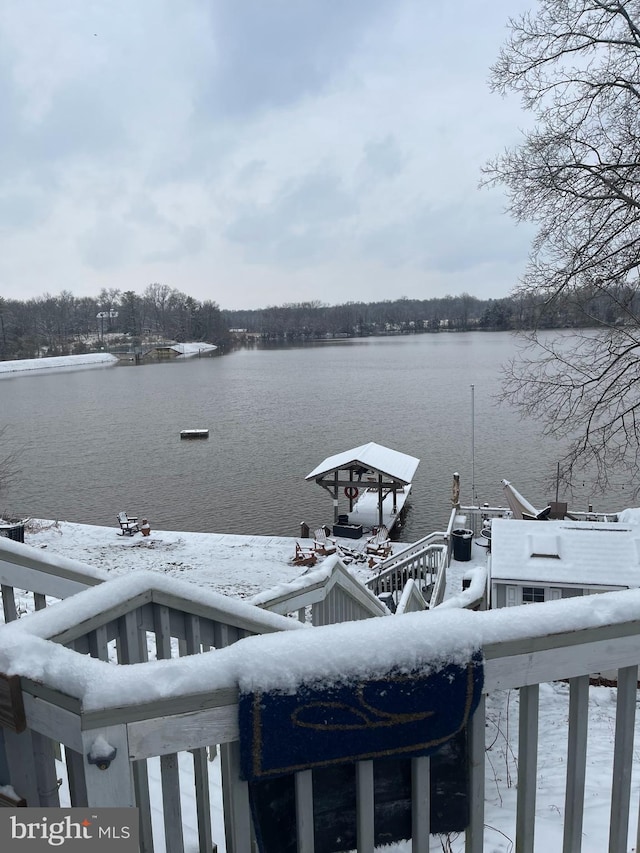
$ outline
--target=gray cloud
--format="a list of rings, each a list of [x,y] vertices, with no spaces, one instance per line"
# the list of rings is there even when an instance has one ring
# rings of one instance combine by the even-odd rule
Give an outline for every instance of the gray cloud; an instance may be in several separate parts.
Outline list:
[[[383,12],[388,11],[390,5],[384,0],[305,0],[291,3],[268,3],[263,0],[218,0],[212,7],[213,30],[216,48],[216,60],[212,79],[202,92],[203,107],[225,115],[243,117],[261,109],[286,106],[307,95],[320,92],[335,76],[349,59],[355,46]]]
[[[361,247],[364,255],[376,258],[391,267],[415,264],[434,273],[464,273],[487,264],[525,264],[534,230],[525,226],[515,232],[501,211],[499,194],[483,195],[478,193],[468,198],[466,204],[432,205],[406,212],[399,219],[381,227],[368,230],[363,236]]]
[[[362,167],[364,174],[375,178],[392,178],[397,176],[402,172],[406,159],[395,136],[389,134],[384,139],[371,141],[364,146],[364,154]]]
[[[106,216],[100,216],[93,226],[82,233],[77,239],[78,249],[83,260],[89,267],[99,271],[117,269],[130,259],[133,240],[130,227],[121,222]]]
[[[44,222],[50,214],[52,201],[50,197],[33,187],[9,187],[5,185],[0,190],[0,229],[7,231],[31,228]]]
[[[496,0],[496,4],[424,4],[414,0],[305,0],[271,3],[260,0],[220,0],[175,4],[174,0],[120,0],[87,6],[86,0],[43,5],[39,0],[4,0],[0,20],[0,257],[5,281],[15,281],[17,298],[78,284],[82,296],[104,287],[102,272],[116,270],[121,287],[143,289],[146,264],[153,281],[167,277],[197,298],[210,297],[212,278],[220,291],[213,296],[222,306],[258,307],[262,291],[271,303],[330,292],[342,300],[368,298],[374,286],[389,295],[400,278],[408,296],[428,278],[434,295],[453,281],[482,282],[481,265],[509,265],[509,276],[526,255],[530,231],[515,228],[488,195],[477,192],[480,164],[510,141],[521,118],[517,110],[489,94],[483,81],[504,34],[506,19],[529,0]]]
[[[326,171],[319,171],[285,183],[276,194],[270,203],[261,205],[245,205],[225,230],[225,236],[231,241],[242,245],[253,262],[268,260],[286,263],[308,262],[323,257],[329,237],[342,239],[345,225],[358,210],[356,199],[344,188],[339,176]]]
[[[202,251],[205,244],[205,229],[189,226],[178,232],[173,239],[167,240],[168,244],[166,248],[149,253],[145,256],[144,260],[149,263],[168,262],[176,262],[197,254]]]

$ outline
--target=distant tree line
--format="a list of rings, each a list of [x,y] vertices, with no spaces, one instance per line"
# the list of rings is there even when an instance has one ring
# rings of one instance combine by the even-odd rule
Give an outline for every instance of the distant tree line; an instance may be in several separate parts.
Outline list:
[[[103,290],[95,297],[76,297],[69,291],[22,301],[0,298],[0,360],[81,353],[124,346],[136,346],[148,340],[205,341],[215,344],[223,352],[231,346],[248,338],[272,341],[451,331],[487,330],[500,331],[536,328],[574,328],[604,324],[613,327],[624,322],[621,307],[636,301],[635,291],[620,288],[613,294],[605,294],[597,288],[564,295],[546,302],[534,293],[519,293],[505,298],[482,300],[468,294],[423,300],[405,298],[374,303],[352,302],[332,306],[316,301],[296,303],[251,310],[221,310],[213,300],[200,301],[166,285],[154,283],[149,285],[140,296],[133,291]]]
[[[48,294],[25,301],[0,298],[0,360],[83,353],[122,345],[135,346],[146,340],[205,341],[215,344],[223,349],[229,345],[229,334],[219,307],[215,302],[208,300],[201,302],[167,285],[154,283],[149,285],[140,296],[132,291],[121,292],[117,289],[104,289],[95,297],[76,297],[66,290],[55,296]]]
[[[266,340],[316,339],[326,337],[478,330],[499,331],[545,328],[549,329],[586,327],[603,323],[613,326],[624,322],[625,313],[620,308],[621,301],[635,298],[633,292],[625,295],[622,289],[612,297],[595,290],[591,293],[585,289],[578,294],[565,295],[548,302],[533,293],[521,293],[504,298],[483,300],[467,294],[422,300],[404,298],[374,303],[354,302],[330,306],[317,301],[297,303],[250,310],[222,311],[225,321],[236,336],[243,333]]]

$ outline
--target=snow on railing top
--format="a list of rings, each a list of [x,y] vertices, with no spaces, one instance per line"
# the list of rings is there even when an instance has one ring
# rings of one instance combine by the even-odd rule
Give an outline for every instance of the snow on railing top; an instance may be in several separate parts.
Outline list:
[[[311,571],[307,571],[290,581],[278,584],[253,596],[248,602],[254,605],[262,605],[288,597],[315,585],[320,585],[329,578],[339,557],[335,554],[326,558],[320,567]]]
[[[110,576],[108,572],[82,562],[59,555],[47,553],[40,549],[2,537],[0,537],[0,563],[5,562],[53,575],[58,575],[81,582],[85,579],[88,585],[108,580]]]
[[[597,597],[564,600],[484,612],[440,608],[422,613],[411,613],[397,619],[369,620],[305,629],[295,621],[201,589],[197,591],[198,603],[236,609],[238,613],[268,625],[277,632],[248,637],[219,650],[181,658],[118,666],[75,652],[45,638],[63,631],[65,627],[122,601],[123,593],[131,599],[150,587],[177,595],[194,594],[191,584],[145,572],[89,589],[60,604],[0,628],[0,672],[27,677],[80,700],[85,711],[106,709],[229,689],[295,691],[302,682],[319,681],[328,684],[377,676],[395,667],[405,671],[467,661],[476,649],[509,641],[545,637],[609,625],[636,622],[640,606],[640,590],[602,594]]]
[[[468,608],[480,602],[486,594],[487,572],[486,567],[480,566],[475,566],[464,572],[463,579],[470,579],[470,586],[459,593],[441,602],[438,606],[439,609],[448,608]]]

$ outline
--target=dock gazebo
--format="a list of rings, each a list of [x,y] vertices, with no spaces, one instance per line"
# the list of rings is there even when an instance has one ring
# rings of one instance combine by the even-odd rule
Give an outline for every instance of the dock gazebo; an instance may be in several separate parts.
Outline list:
[[[346,535],[355,538],[363,532],[361,528],[385,525],[390,531],[401,517],[411,490],[413,477],[420,462],[417,458],[372,442],[328,457],[306,476],[305,480],[313,480],[332,495],[334,514],[334,535]],[[339,515],[339,497],[342,490],[348,501],[348,514]]]

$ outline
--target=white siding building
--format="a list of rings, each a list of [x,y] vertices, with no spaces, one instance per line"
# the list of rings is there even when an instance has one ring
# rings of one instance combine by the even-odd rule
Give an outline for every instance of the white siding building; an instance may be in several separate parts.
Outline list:
[[[495,519],[492,524],[489,578],[490,607],[495,608],[591,594],[640,586],[640,527],[622,523],[598,523],[574,521],[524,521]]]

